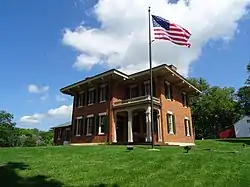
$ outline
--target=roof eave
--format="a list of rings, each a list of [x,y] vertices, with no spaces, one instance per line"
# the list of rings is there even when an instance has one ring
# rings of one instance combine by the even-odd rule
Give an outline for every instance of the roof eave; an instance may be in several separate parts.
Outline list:
[[[84,84],[88,83],[94,80],[96,80],[109,75],[114,74],[115,74],[121,77],[122,78],[128,79],[128,75],[125,74],[117,70],[110,70],[110,71],[94,76],[75,83],[67,86],[60,89],[60,93],[61,92],[64,94],[73,95],[73,93],[69,90],[71,89],[81,85]]]

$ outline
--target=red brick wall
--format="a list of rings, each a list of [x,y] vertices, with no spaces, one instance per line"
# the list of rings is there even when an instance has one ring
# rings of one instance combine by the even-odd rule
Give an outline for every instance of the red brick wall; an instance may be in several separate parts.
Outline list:
[[[167,100],[165,97],[165,93],[164,80],[160,79],[159,78],[157,86],[160,99],[162,104],[161,115],[162,132],[163,136],[163,142],[176,142],[189,143],[193,143],[194,141],[191,113],[190,107],[185,107],[183,106],[182,101],[181,90],[177,89],[176,87],[172,85],[173,100]],[[175,116],[176,134],[172,135],[168,134],[167,127],[167,121],[166,117],[167,111],[171,111]],[[188,117],[190,121],[191,131],[191,136],[186,136],[185,132],[185,128],[184,121],[185,117]]]
[[[89,106],[87,105],[80,107],[76,107],[76,100],[74,96],[73,112],[72,115],[72,119],[73,125],[71,129],[71,143],[94,143],[105,142],[107,141],[108,133],[107,133],[104,135],[98,135],[86,136],[84,133],[84,128],[82,128],[83,130],[81,134],[81,136],[75,136],[74,131],[74,123],[76,118],[82,116],[86,117],[88,115],[93,114],[94,116],[98,116],[100,112],[101,113],[106,112],[108,116],[108,112],[109,102],[98,103],[94,103],[94,104]],[[96,123],[95,124],[96,126]]]

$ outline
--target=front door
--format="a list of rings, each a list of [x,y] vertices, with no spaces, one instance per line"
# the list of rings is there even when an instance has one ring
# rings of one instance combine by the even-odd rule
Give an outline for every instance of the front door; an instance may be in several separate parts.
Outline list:
[[[127,125],[126,122],[127,124],[126,116],[118,115],[117,113],[116,129],[117,143],[125,143],[127,139],[127,127],[126,129]]]

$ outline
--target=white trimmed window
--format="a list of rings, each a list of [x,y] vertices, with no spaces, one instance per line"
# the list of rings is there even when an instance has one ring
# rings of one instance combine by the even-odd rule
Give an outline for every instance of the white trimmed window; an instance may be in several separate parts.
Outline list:
[[[84,105],[85,97],[85,93],[84,92],[80,92],[78,95],[77,100],[77,107],[82,107]]]
[[[106,117],[106,113],[103,113],[99,114],[99,121],[98,134],[101,135],[105,134],[105,124],[106,120],[105,122],[107,115]]]
[[[107,97],[107,84],[103,84],[105,85],[101,85],[100,88],[100,99],[99,97],[100,101],[101,102],[105,102]]]
[[[189,118],[185,117],[184,121],[185,129],[186,136],[191,136],[191,131],[190,122]]]
[[[83,123],[83,118],[81,117],[77,117],[76,120],[76,124],[75,129],[76,127],[75,133],[76,131],[76,136],[81,136],[82,125]]]
[[[182,92],[182,98],[183,106],[186,107],[188,106],[188,101],[187,94],[184,92]]]
[[[87,136],[91,136],[92,134],[93,127],[94,117],[93,115],[88,115],[87,118],[87,127],[86,131],[87,129],[86,134]]]
[[[145,91],[144,89],[145,92],[145,95],[150,95],[150,81],[145,81],[144,84]]]
[[[170,99],[171,101],[172,97],[172,88],[170,83],[166,81],[165,82],[165,95],[166,99]]]
[[[94,94],[95,88],[93,87],[94,88],[90,88],[88,91],[88,105],[90,105],[94,103]]]
[[[168,134],[175,134],[175,121],[174,116],[172,112],[168,112],[167,115],[167,124]]]
[[[131,85],[130,88],[130,99],[136,97],[138,97],[138,86],[136,85]]]

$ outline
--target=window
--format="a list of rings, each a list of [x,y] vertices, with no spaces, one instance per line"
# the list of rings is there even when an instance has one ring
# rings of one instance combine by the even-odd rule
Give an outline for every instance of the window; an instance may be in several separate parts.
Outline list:
[[[165,95],[166,99],[173,99],[172,94],[172,86],[170,85],[171,84],[165,81]]]
[[[107,97],[107,85],[105,84],[106,85],[101,85],[100,88],[100,102],[105,102]]]
[[[167,115],[167,125],[168,133],[171,134],[175,134],[175,123],[174,114],[173,116],[172,112],[168,112]]]
[[[61,138],[61,133],[62,135],[61,130],[62,129],[58,129],[57,134],[57,139],[60,140]]]
[[[80,92],[78,95],[77,100],[77,107],[81,107],[84,106],[85,100],[85,93],[84,92]]]
[[[145,95],[150,95],[150,83],[151,82],[147,81],[145,83],[144,81]]]
[[[182,92],[182,98],[183,106],[186,107],[188,106],[188,98],[186,93],[184,92]]]
[[[88,105],[90,105],[94,103],[94,94],[95,88],[92,88],[88,90]]]
[[[99,114],[99,122],[98,133],[99,135],[104,134],[105,134],[105,130],[106,118],[106,116],[107,118],[106,113],[101,113],[103,114]]]
[[[93,128],[94,116],[93,115],[89,115],[88,117],[87,115],[87,130],[86,134],[87,136],[91,136],[92,134]]]
[[[250,123],[250,120],[247,120],[247,123]]]
[[[138,86],[136,85],[131,85],[130,88],[130,98],[138,97]]]
[[[76,136],[81,136],[82,129],[83,121],[82,117],[77,117],[76,122],[75,129],[76,127],[75,131],[76,133],[75,132]]]
[[[191,133],[190,120],[187,118],[184,119],[185,130],[186,136],[191,136]]]

